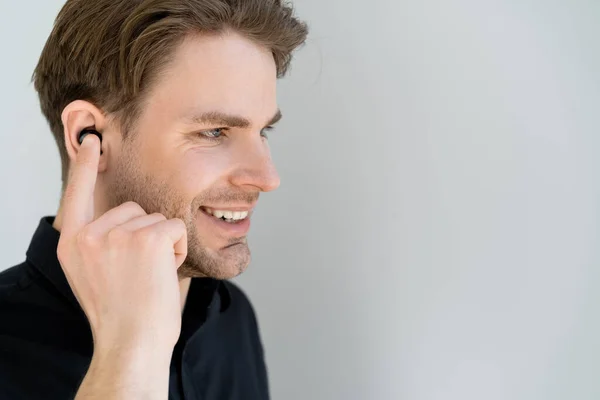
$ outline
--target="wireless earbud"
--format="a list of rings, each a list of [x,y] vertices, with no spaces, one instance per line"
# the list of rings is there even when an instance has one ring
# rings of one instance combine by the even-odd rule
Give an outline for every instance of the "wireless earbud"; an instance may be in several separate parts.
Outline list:
[[[89,134],[91,134],[96,135],[99,139],[101,144],[102,142],[102,136],[99,132],[94,129],[88,128],[86,128],[81,131],[79,135],[79,142],[80,146],[83,142],[83,139]],[[101,148],[101,154],[103,153]]]

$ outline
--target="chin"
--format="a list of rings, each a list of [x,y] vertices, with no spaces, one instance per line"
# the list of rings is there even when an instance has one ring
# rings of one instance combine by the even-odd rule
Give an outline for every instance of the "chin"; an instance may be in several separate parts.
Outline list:
[[[186,278],[202,278],[206,277],[221,280],[228,280],[234,278],[238,276],[246,270],[247,265],[238,265],[234,266],[224,266],[220,268],[207,271],[203,271],[196,269],[184,269],[180,268],[178,271],[178,277],[180,280]]]
[[[216,252],[211,252],[210,257],[205,251],[195,256],[188,254],[188,257],[178,270],[179,279],[191,277],[208,277],[221,280],[231,279],[239,275],[244,272],[250,263],[251,255],[247,244],[243,243],[228,246]]]

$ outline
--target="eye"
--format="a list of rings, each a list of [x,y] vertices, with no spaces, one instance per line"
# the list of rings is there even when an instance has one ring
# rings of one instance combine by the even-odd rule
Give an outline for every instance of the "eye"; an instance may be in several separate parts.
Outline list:
[[[223,136],[224,129],[222,128],[214,128],[216,129],[212,129],[200,132],[197,134],[209,140],[220,140]]]

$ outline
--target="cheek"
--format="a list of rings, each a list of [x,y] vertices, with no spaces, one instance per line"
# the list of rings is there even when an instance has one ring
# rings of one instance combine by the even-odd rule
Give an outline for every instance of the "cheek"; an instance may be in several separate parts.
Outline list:
[[[181,186],[187,192],[191,192],[193,197],[213,187],[223,186],[227,176],[231,163],[230,157],[224,152],[217,152],[212,149],[200,149],[188,150],[182,158],[177,162],[178,166],[176,170],[177,178]]]

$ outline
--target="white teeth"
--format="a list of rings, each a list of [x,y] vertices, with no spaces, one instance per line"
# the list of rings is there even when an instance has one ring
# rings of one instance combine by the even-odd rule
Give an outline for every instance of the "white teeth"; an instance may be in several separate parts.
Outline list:
[[[217,218],[222,218],[224,216],[224,212],[220,211],[213,211],[213,215]]]
[[[244,219],[248,216],[249,212],[247,211],[233,211],[221,210],[217,210],[207,209],[206,207],[205,211],[210,214],[216,217],[217,218],[223,218],[231,220],[240,220]]]

